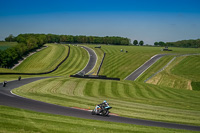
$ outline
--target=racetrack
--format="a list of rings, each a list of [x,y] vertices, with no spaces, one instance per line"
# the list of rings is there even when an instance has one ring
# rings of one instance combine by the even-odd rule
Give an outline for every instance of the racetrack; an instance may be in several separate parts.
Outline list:
[[[70,116],[82,118],[98,120],[114,122],[124,123],[140,125],[150,126],[163,127],[167,128],[184,129],[189,130],[200,131],[200,126],[195,126],[179,124],[161,122],[146,120],[136,119],[110,115],[112,116],[108,117],[104,117],[95,115],[91,115],[90,111],[75,109],[76,108],[65,107],[57,105],[42,102],[25,98],[16,95],[11,93],[12,89],[16,88],[29,83],[42,79],[47,78],[51,78],[49,77],[39,77],[35,78],[31,78],[23,79],[20,81],[16,81],[18,80],[8,82],[7,86],[5,87],[0,86],[0,105],[10,106],[13,107],[25,109],[40,112],[53,114]],[[93,68],[94,64],[95,65],[94,60],[93,61],[89,61],[89,62],[85,68],[89,68],[83,71],[89,71]],[[91,55],[90,58],[91,60]],[[89,66],[91,67],[87,67],[88,66]]]
[[[162,57],[168,55],[177,55],[175,54],[160,54],[156,55],[152,57],[137,69],[134,71],[128,76],[123,80],[130,80],[134,81],[143,73],[150,67],[158,60]],[[178,55],[175,57],[181,56],[185,56],[196,55],[200,55],[198,54],[181,54],[183,55]]]
[[[152,65],[158,60],[162,57],[168,54],[159,54],[157,55],[156,55],[152,57],[150,58],[152,59],[150,59],[137,69],[128,76],[124,79],[126,80],[133,80],[134,81],[135,80],[144,72]]]
[[[89,62],[88,63],[85,67],[84,69],[77,73],[77,74],[81,74],[82,73],[86,74],[91,71],[94,67],[97,61],[97,57],[95,52],[91,49],[87,47],[83,46],[80,47],[84,48],[88,53],[90,58],[89,57]]]
[[[140,125],[151,126],[163,127],[167,128],[184,129],[189,130],[200,131],[200,127],[199,126],[195,126],[179,124],[160,122],[159,122],[147,120],[136,119],[117,116],[110,115],[112,116],[108,117],[104,117],[95,115],[91,115],[91,112],[89,111],[66,107],[61,106],[42,102],[25,98],[15,95],[11,93],[12,89],[13,89],[26,84],[42,79],[47,78],[51,78],[49,77],[40,77],[36,78],[30,78],[24,79],[20,81],[9,81],[6,87],[0,87],[0,105],[10,106],[13,107],[25,109],[40,112],[53,114],[70,116],[82,118],[98,120],[114,122],[124,123]]]

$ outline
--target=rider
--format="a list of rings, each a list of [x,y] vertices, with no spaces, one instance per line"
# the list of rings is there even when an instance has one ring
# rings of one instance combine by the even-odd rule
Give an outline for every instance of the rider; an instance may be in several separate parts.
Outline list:
[[[102,103],[97,105],[96,108],[96,112],[97,114],[101,113],[102,110],[103,112],[104,107],[108,106],[109,105],[105,99]]]
[[[102,109],[108,105],[106,104],[108,104],[106,100],[104,100],[101,104],[97,105]]]

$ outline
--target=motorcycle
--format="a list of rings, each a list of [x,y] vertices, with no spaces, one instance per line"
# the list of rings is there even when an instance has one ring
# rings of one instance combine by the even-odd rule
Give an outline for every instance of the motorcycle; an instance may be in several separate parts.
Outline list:
[[[109,111],[112,107],[108,105],[110,104],[106,103],[105,106],[101,106],[97,105],[93,111],[92,109],[92,113],[91,111],[92,115],[97,115],[108,116],[110,112]]]

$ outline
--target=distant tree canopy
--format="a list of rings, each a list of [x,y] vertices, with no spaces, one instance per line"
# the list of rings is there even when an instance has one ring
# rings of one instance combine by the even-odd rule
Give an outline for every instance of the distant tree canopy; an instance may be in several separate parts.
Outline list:
[[[159,46],[166,47],[164,46],[173,47],[186,47],[190,48],[188,47],[193,48],[191,47],[196,48],[200,47],[200,39],[196,39],[198,40],[183,40],[175,42],[167,42],[165,43],[161,41],[159,42],[155,42],[154,44],[155,46]]]
[[[0,67],[12,67],[18,60],[22,58],[22,56],[28,53],[32,50],[33,50],[42,46],[47,42],[46,35],[42,34],[21,34],[16,37],[15,37],[11,35],[8,37],[4,39],[9,42],[12,41],[17,41],[18,43],[18,44],[3,51],[0,51]]]
[[[79,36],[65,35],[45,34],[20,34],[16,37],[15,38],[12,34],[5,38],[5,41],[12,42],[17,41],[18,43],[17,45],[7,49],[3,51],[0,50],[0,67],[12,67],[18,60],[22,58],[22,56],[28,53],[33,50],[42,46],[46,43],[79,43],[98,44],[104,44],[123,45],[129,45],[130,43],[130,39],[121,37],[117,37],[113,36],[111,37],[105,36],[107,37],[89,36]]]
[[[7,37],[6,36],[5,41],[16,41],[22,43],[42,43],[40,42],[49,43],[80,43],[97,44],[104,44],[121,45],[128,45],[130,44],[130,40],[131,39],[122,37],[114,36],[107,36],[103,37],[93,36],[87,36],[79,35],[81,36],[64,35],[46,34],[21,34],[16,37],[12,36],[14,35],[9,35],[9,37]]]
[[[130,43],[130,39],[121,37],[117,37],[113,36],[111,37],[105,36],[107,37],[90,36],[85,36],[81,35],[81,36],[63,35],[58,35],[49,34],[45,35],[47,36],[47,42],[50,43],[55,43],[53,42],[60,43],[60,42],[67,43],[80,43],[97,44],[104,44],[121,45],[129,45]]]
[[[138,41],[136,40],[134,40],[133,43],[134,45],[138,45]]]
[[[10,42],[15,42],[15,38],[11,33],[9,36],[5,38],[5,41]]]
[[[143,46],[144,45],[144,41],[141,40],[139,43],[139,45]]]

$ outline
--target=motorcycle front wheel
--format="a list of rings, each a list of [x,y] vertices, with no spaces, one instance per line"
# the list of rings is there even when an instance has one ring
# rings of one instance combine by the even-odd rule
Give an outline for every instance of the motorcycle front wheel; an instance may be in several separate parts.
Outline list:
[[[108,116],[109,115],[109,111],[105,110],[102,112],[103,117],[104,116]]]

